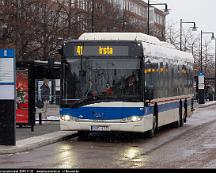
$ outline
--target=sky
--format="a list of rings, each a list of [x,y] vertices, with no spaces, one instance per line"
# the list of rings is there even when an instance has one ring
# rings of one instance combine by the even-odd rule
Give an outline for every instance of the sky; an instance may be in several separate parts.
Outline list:
[[[198,26],[200,31],[201,29],[205,32],[215,32],[216,35],[216,19],[215,21],[216,15],[216,0],[150,0],[151,3],[167,3],[170,10],[170,14],[167,17],[167,22],[169,23],[173,23],[177,22],[179,24],[180,18],[184,21],[196,22],[197,28]],[[191,27],[191,25],[189,24],[183,24],[183,27]]]
[[[167,15],[166,19],[167,27],[171,24],[175,24],[176,27],[180,28],[180,20],[181,18],[183,22],[196,22],[196,25],[198,28],[196,32],[194,32],[194,38],[200,37],[201,30],[204,32],[214,32],[216,37],[216,0],[150,0],[150,3],[167,3],[169,11],[169,15]],[[209,34],[204,34],[203,36],[203,40],[210,41],[211,46],[212,48],[209,53],[214,53],[215,42],[211,40],[211,35]],[[183,24],[183,29],[187,30],[188,28],[193,26],[193,24]],[[160,9],[164,9],[164,7],[162,6],[154,6]],[[147,2],[147,0],[144,1]]]

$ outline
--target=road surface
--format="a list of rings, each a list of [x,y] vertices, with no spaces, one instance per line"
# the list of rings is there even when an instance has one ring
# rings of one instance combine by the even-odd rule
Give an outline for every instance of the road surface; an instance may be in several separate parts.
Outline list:
[[[91,134],[87,140],[80,140],[76,137],[69,140],[57,143],[30,151],[21,153],[6,155],[0,155],[0,168],[216,168],[216,111],[216,106],[203,108],[195,112],[193,116],[184,127],[178,128],[166,127],[160,130],[160,131],[154,138],[150,139],[138,134],[124,134],[124,136],[120,136],[119,134],[112,134],[110,135],[98,133]],[[199,116],[205,117],[206,122],[211,117],[211,121],[198,126],[196,124],[199,120]],[[191,127],[195,127],[192,130]]]

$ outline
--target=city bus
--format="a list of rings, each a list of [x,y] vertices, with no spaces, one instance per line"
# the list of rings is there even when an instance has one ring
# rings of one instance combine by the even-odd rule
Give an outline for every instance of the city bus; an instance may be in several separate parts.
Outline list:
[[[194,60],[192,54],[180,51],[170,44],[148,35],[140,33],[84,33],[76,40],[65,42],[62,48],[62,66],[61,89],[60,122],[60,126],[61,130],[65,130],[78,131],[80,136],[88,134],[92,132],[138,132],[147,134],[152,138],[160,127],[168,124],[172,124],[176,127],[181,127],[192,114],[191,107],[193,103],[193,66]]]

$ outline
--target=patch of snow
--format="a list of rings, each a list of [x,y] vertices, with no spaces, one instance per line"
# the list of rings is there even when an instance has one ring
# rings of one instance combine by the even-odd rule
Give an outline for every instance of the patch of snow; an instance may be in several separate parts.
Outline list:
[[[60,117],[58,116],[49,116],[48,115],[47,120],[60,120]]]

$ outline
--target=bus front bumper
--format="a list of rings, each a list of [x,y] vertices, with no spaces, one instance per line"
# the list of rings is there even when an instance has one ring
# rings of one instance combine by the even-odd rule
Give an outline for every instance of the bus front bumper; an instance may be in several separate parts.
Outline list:
[[[66,121],[60,120],[60,129],[64,131],[113,131],[132,132],[144,132],[149,130],[152,129],[152,124],[153,119],[152,116],[146,116],[140,121],[135,122],[113,123],[94,122],[84,122],[70,121]]]

